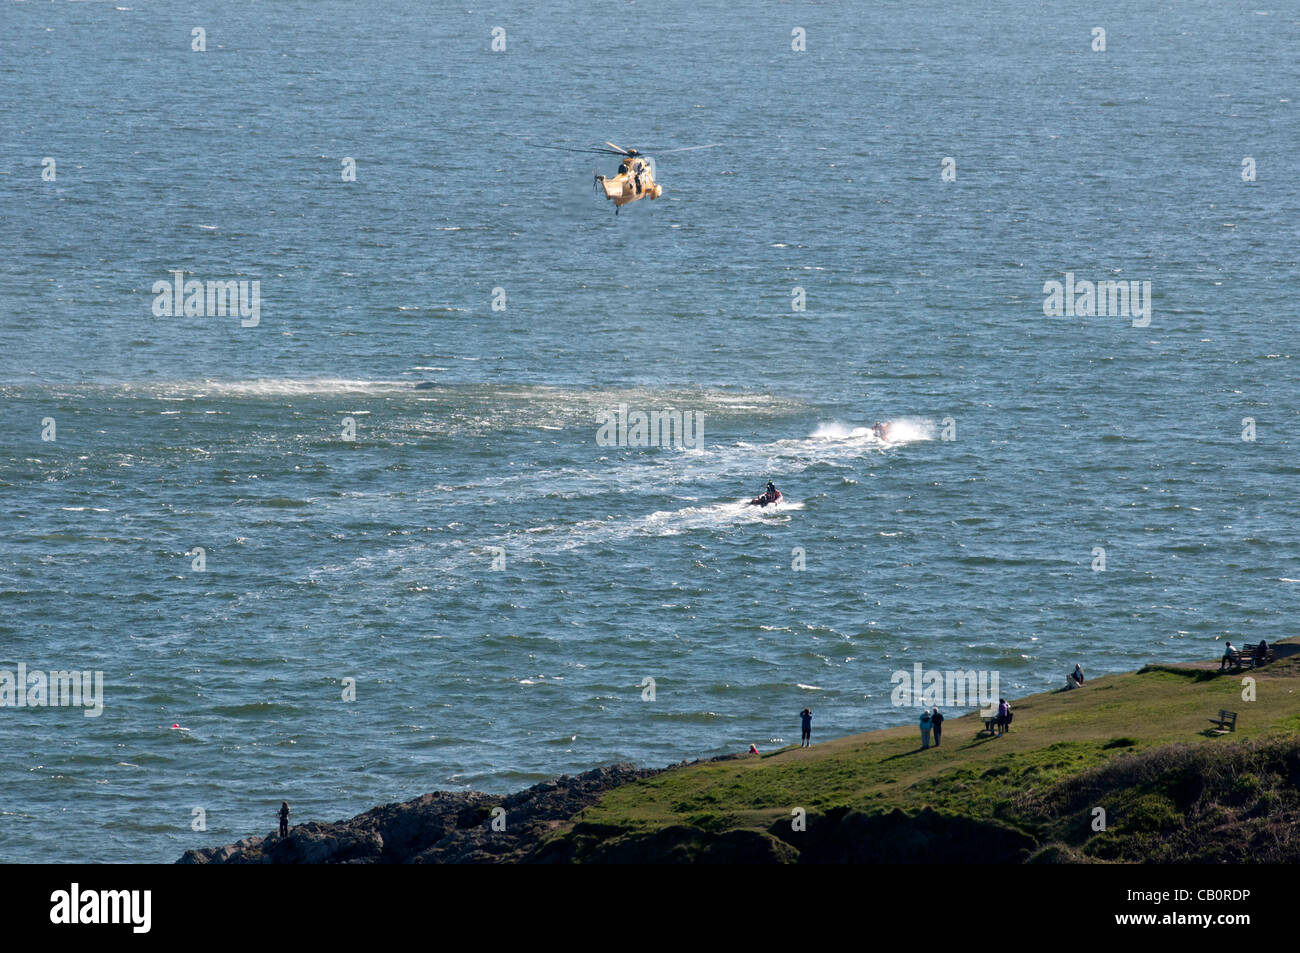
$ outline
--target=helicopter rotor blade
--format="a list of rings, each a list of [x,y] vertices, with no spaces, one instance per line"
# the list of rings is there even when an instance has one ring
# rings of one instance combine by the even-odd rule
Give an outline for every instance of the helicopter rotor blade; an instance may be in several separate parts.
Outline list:
[[[667,154],[721,147],[723,144],[717,143],[712,144],[680,148],[668,150],[658,150],[655,154]]]
[[[534,144],[527,147],[530,148],[539,148],[580,153],[590,153],[614,155],[624,155],[625,153],[618,153],[605,149],[585,149],[562,147],[538,144]]]
[[[606,141],[605,144],[618,151],[618,153],[626,156],[632,154],[627,150],[623,149],[612,142]]]

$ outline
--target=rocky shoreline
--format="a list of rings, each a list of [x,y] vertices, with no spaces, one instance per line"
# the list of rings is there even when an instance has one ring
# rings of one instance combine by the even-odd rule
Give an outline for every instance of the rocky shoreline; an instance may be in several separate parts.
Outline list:
[[[1083,689],[1050,691],[1016,700],[1016,730],[990,737],[977,713],[948,719],[942,748],[920,748],[914,726],[886,728],[759,756],[732,754],[650,770],[623,763],[549,780],[510,795],[443,791],[372,809],[347,820],[298,824],[286,836],[251,837],[228,846],[188,850],[179,864],[482,863],[1022,863],[1027,862],[1300,863],[1300,639],[1276,643],[1275,660],[1259,670],[1218,672],[1218,661],[1153,666],[1090,680]],[[1224,708],[1234,713],[1231,732],[1214,716]],[[1097,806],[1105,809],[1107,826],[1091,825]]]
[[[797,848],[784,842],[781,829],[768,832],[734,831],[714,834],[679,825],[636,836],[590,824],[577,823],[571,841],[546,841],[549,835],[613,788],[691,764],[735,760],[743,755],[731,754],[655,770],[623,763],[556,778],[508,796],[471,792],[435,792],[404,802],[379,806],[352,818],[331,823],[310,822],[292,827],[288,836],[250,837],[231,845],[185,851],[178,864],[385,864],[570,863],[576,860],[599,863],[783,863],[901,862],[909,853],[944,844],[944,856],[954,862],[1023,861],[1033,842],[1004,827],[924,812],[914,818],[897,811],[879,818],[845,810],[830,811],[818,825],[820,835]],[[495,808],[505,811],[493,828]]]
[[[545,781],[512,795],[491,795],[480,792],[437,792],[399,803],[379,806],[352,818],[331,823],[311,822],[291,827],[288,836],[249,837],[234,844],[186,851],[177,864],[489,863],[533,862],[545,836],[612,788],[660,773],[662,769],[643,769],[624,763]],[[504,815],[493,816],[495,807],[503,809]]]

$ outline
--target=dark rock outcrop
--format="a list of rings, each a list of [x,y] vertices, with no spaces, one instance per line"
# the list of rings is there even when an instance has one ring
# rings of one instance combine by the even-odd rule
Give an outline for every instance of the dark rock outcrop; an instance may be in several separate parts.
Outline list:
[[[826,864],[1023,863],[1038,845],[1032,837],[998,822],[938,813],[927,808],[910,815],[900,810],[869,814],[838,807],[820,815],[809,815],[805,830],[794,830],[790,819],[781,819],[765,832],[742,829],[714,832],[687,825],[674,825],[647,832],[629,832],[620,828],[579,822],[563,837],[552,840],[532,858],[536,862],[577,863],[627,863]]]
[[[468,863],[529,862],[550,832],[613,788],[660,772],[621,764],[543,782],[513,795],[497,796],[474,792],[436,792],[405,802],[381,806],[352,818],[332,823],[312,822],[291,827],[288,837],[250,837],[231,845],[186,851],[179,864],[240,863],[318,864],[341,863]],[[497,806],[506,812],[499,820],[492,816]]]
[[[794,831],[789,820],[778,821],[768,832],[798,850],[799,863],[916,864],[934,863],[953,864],[1022,864],[1039,845],[1027,834],[996,821],[939,813],[927,807],[912,815],[898,809],[869,814],[844,808],[835,808],[822,815],[809,815],[805,831]]]
[[[533,858],[534,862],[617,864],[773,864],[798,862],[798,851],[767,833],[742,829],[737,829],[716,833],[685,825],[673,825],[645,833],[632,833],[616,828],[578,823],[568,837],[551,842]]]

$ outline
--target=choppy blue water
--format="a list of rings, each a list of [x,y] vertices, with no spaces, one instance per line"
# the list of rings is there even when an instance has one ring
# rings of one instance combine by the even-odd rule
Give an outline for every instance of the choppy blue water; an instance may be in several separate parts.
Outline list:
[[[1217,641],[1292,636],[1300,597],[1296,503],[1300,14],[1290,3],[978,4],[979,11],[908,3],[508,5],[349,2],[8,3],[0,13],[0,668],[103,670],[105,710],[0,707],[0,850],[5,860],[171,860],[186,848],[270,830],[282,798],[298,820],[331,819],[438,788],[508,789],[622,758],[653,765],[797,739],[797,711],[812,706],[817,739],[911,721],[890,702],[891,673],[914,666],[994,670],[1009,697],[1054,687],[1077,660],[1093,674],[1217,653]],[[726,144],[658,158],[664,198],[613,211],[590,187],[610,157],[528,149],[529,142],[589,147],[608,139],[639,148]],[[1045,317],[1043,285],[1065,276],[1152,282],[1150,326],[1119,317]],[[176,268],[199,280],[259,280],[261,318],[154,316],[152,287]],[[703,413],[703,449],[598,446],[598,414],[618,406]],[[792,501],[775,514],[737,505],[771,477]],[[865,430],[878,419],[899,422],[889,445]]]

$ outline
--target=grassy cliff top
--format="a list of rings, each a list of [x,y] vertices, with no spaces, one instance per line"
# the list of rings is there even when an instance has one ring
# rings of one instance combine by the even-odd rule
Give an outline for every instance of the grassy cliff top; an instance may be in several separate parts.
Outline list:
[[[1219,675],[1218,663],[1146,667],[1139,672],[1101,677],[1076,690],[1059,690],[1012,701],[1015,719],[1007,735],[989,736],[978,713],[945,720],[942,746],[922,751],[916,725],[860,734],[814,745],[687,765],[614,789],[555,832],[545,851],[557,860],[707,859],[727,845],[726,859],[788,860],[835,859],[953,859],[925,854],[957,839],[987,845],[988,860],[1058,859],[1267,860],[1293,857],[1300,849],[1279,826],[1300,816],[1296,788],[1300,780],[1300,644],[1291,639],[1274,646],[1278,660],[1258,670]],[[1239,713],[1235,733],[1218,735],[1210,721],[1222,708]],[[835,855],[852,835],[882,842]],[[807,811],[809,837],[791,829],[796,807]],[[956,821],[983,825],[985,837],[953,832]],[[1094,830],[1097,807],[1107,811],[1107,830]],[[915,855],[889,853],[904,839]]]

